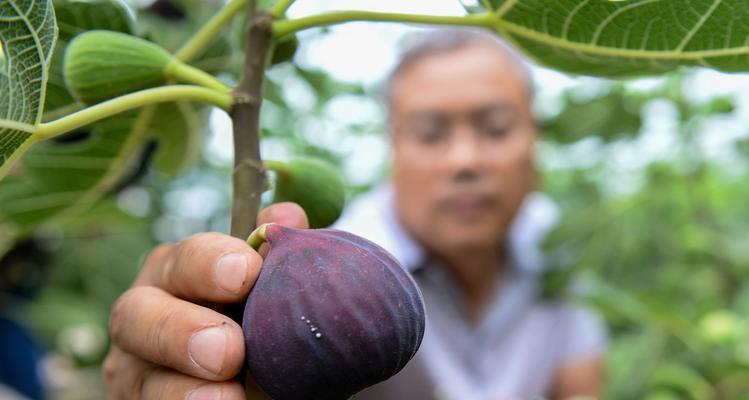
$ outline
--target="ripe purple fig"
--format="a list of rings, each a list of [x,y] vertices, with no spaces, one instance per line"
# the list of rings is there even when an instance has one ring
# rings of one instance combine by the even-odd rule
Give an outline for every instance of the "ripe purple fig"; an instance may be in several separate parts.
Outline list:
[[[408,272],[386,251],[370,241],[349,233],[330,229],[304,230],[269,223],[256,230],[248,241],[255,247],[266,240],[270,246],[259,277],[247,300],[243,320],[248,367],[259,387],[275,400],[322,399],[329,400],[346,399],[365,388],[388,378],[401,370],[417,351],[424,333],[425,313],[421,293]]]

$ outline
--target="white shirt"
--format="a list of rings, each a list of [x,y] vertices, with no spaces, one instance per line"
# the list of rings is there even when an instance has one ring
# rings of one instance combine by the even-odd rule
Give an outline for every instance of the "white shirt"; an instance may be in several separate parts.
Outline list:
[[[509,267],[499,283],[500,288],[478,324],[469,321],[461,303],[462,297],[445,269],[425,262],[424,251],[402,227],[395,215],[391,185],[384,185],[360,197],[348,207],[342,217],[333,227],[365,237],[386,249],[412,273],[424,296],[426,311],[426,328],[422,345],[413,360],[397,375],[354,396],[356,400],[382,400],[391,399],[488,400],[531,399],[548,394],[555,374],[560,365],[602,355],[606,340],[605,328],[597,315],[588,310],[561,303],[542,301],[538,295],[538,278],[544,267],[543,257],[538,244],[558,220],[558,210],[551,200],[537,193],[528,196],[511,226],[508,243],[510,258]]]

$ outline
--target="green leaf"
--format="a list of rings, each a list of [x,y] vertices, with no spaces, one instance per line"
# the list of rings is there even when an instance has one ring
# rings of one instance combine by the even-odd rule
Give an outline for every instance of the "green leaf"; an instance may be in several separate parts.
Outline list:
[[[656,387],[671,387],[679,390],[689,395],[690,399],[706,399],[714,397],[714,391],[709,382],[706,381],[698,372],[686,365],[670,362],[666,362],[657,367],[652,378],[652,385]]]
[[[749,11],[744,0],[642,0],[620,1],[588,0],[506,0],[495,3],[498,20],[495,29],[540,63],[571,73],[617,77],[658,73],[673,69],[679,65],[705,66],[728,72],[746,71],[749,67],[749,48],[746,39],[749,34],[749,25],[742,23],[749,19]]]
[[[42,143],[31,150],[21,161],[23,175],[19,176],[9,176],[0,187],[0,223],[13,226],[19,236],[27,235],[40,226],[73,217],[87,210],[110,191],[119,181],[136,159],[148,136],[149,125],[155,108],[151,107],[139,111],[124,114],[92,124],[87,138],[70,142],[50,141]],[[67,135],[75,135],[78,131]]]
[[[620,138],[636,136],[642,125],[641,110],[648,99],[625,93],[624,87],[618,86],[598,98],[581,100],[573,97],[570,92],[565,93],[564,98],[566,105],[561,113],[543,122],[544,136],[557,141],[567,143],[574,142],[583,138],[595,135],[606,141],[612,141]]]
[[[198,158],[203,137],[203,133],[207,131],[207,116],[209,112],[207,108],[200,108],[188,102],[177,102],[175,103],[167,103],[159,105],[151,128],[155,138],[158,142],[158,147],[153,162],[153,166],[169,176],[174,177],[185,171],[189,167],[194,164]]]
[[[0,71],[0,180],[7,173],[14,161],[36,141],[34,133],[41,122],[51,59],[57,35],[57,29],[54,10],[49,0],[3,0],[0,4],[0,42],[4,56]]]

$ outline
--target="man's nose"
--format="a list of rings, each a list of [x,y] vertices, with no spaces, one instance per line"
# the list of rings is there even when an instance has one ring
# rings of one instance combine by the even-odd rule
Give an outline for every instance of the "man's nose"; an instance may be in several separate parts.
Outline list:
[[[482,154],[481,147],[481,142],[470,127],[465,124],[461,124],[460,126],[456,126],[453,135],[453,139],[449,145],[444,161],[451,171],[456,173],[473,172],[478,172],[482,162],[481,158]]]

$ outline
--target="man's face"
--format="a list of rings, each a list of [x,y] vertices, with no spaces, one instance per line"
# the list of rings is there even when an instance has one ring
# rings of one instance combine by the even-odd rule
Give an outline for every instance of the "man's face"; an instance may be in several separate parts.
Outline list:
[[[523,199],[533,189],[535,178],[533,152],[536,130],[531,108],[529,88],[520,68],[499,49],[489,44],[477,43],[446,52],[432,54],[416,61],[400,73],[393,85],[391,110],[394,180],[397,214],[407,230],[429,249],[445,255],[497,246],[505,237],[506,232]]]

